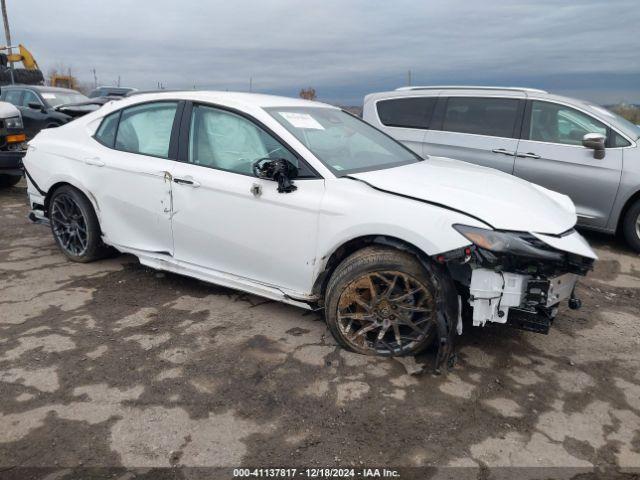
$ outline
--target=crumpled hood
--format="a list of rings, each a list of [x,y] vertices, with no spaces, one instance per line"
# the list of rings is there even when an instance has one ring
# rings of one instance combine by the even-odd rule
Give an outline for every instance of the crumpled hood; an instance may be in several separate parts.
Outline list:
[[[500,230],[523,231],[547,234],[560,234],[574,227],[577,219],[573,202],[566,196],[546,189],[500,171],[442,157],[430,157],[423,162],[393,168],[353,174],[348,176],[362,180],[376,188],[426,201],[444,205],[482,220],[494,228]]]

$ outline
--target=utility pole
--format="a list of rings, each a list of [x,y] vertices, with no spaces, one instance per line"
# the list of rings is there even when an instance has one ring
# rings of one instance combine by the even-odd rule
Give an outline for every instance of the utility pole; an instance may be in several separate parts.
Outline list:
[[[411,70],[408,70],[407,73],[407,86],[411,86],[412,84],[412,74]]]
[[[250,77],[249,80],[249,92],[252,92],[252,77]]]
[[[94,80],[94,89],[97,89],[98,83],[97,75],[96,70],[94,67],[91,71],[92,71]]]
[[[122,86],[121,85],[121,79],[120,75],[118,75],[117,84],[118,87]]]
[[[11,37],[6,6],[5,0],[0,0],[0,4],[2,12],[6,41],[8,49],[8,55],[12,55],[11,41]],[[13,69],[14,65],[13,61],[10,61],[10,68],[11,84],[14,84],[14,74]]]
[[[9,25],[7,12],[5,0],[0,0],[4,26],[6,42],[8,49],[8,54],[10,55],[12,54],[11,43],[11,37]],[[12,68],[13,66],[13,62],[10,62]]]

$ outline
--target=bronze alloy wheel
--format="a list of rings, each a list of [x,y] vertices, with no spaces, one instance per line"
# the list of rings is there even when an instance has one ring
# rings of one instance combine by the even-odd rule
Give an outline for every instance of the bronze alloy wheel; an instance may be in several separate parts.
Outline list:
[[[348,284],[341,294],[338,302],[337,325],[344,339],[354,350],[379,355],[399,355],[412,351],[430,335],[434,326],[436,309],[433,296],[426,286],[412,276],[402,272],[383,270],[364,274]]]
[[[80,257],[86,252],[88,244],[87,223],[85,218],[79,206],[71,196],[63,192],[62,194],[56,195],[52,202],[50,218],[53,232],[57,238],[62,249],[71,255]]]

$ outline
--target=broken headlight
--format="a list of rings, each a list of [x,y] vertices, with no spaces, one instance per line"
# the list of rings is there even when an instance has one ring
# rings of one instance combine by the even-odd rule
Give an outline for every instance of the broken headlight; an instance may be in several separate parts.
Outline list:
[[[18,117],[13,117],[5,119],[5,125],[7,129],[21,129],[23,128],[23,124],[21,116],[16,116]]]
[[[457,224],[452,227],[477,247],[496,253],[503,253],[519,256],[552,260],[558,260],[562,259],[562,253],[548,250],[540,240],[527,233],[521,232],[516,232],[500,231],[480,228],[466,225]]]

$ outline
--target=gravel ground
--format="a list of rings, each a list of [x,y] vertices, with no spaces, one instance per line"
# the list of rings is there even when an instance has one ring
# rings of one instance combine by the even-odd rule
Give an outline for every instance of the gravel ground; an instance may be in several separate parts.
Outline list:
[[[448,376],[410,375],[399,361],[361,356],[339,349],[317,314],[142,266],[132,257],[123,255],[90,264],[72,264],[57,250],[48,227],[28,223],[24,184],[0,192],[0,478],[231,478],[233,467],[355,467],[362,477],[363,468],[386,467],[400,470],[400,478],[637,478],[640,468],[640,257],[611,237],[588,235],[600,257],[596,269],[577,289],[584,306],[579,312],[563,308],[548,336],[501,328],[469,329],[459,338],[458,363]],[[432,364],[434,352],[428,352],[417,361]]]

